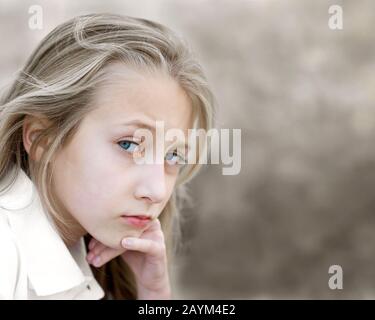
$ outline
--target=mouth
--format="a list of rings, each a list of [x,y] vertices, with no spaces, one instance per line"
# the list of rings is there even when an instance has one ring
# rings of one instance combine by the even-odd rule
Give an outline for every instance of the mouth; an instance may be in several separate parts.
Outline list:
[[[130,225],[138,228],[142,228],[148,225],[151,221],[151,217],[144,215],[121,215],[121,220]]]

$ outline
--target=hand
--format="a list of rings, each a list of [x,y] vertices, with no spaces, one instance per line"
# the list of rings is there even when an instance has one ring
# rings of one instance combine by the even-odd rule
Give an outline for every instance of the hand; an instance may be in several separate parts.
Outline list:
[[[136,279],[138,294],[138,299],[142,300],[147,299],[171,299],[171,292],[167,267],[167,260],[164,236],[159,219],[155,219],[150,224],[148,228],[143,232],[139,238],[133,237],[124,238],[121,243],[124,248],[118,249],[114,249],[106,246],[97,240],[92,238],[89,244],[89,252],[87,256],[87,261],[96,267],[100,267],[114,258],[120,255],[133,271]]]

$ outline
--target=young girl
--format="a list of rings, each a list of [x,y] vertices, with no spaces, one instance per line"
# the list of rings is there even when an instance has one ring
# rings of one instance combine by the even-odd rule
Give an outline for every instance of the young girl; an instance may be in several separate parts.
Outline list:
[[[185,184],[198,172],[202,148],[197,151],[197,162],[182,165],[180,160],[187,157],[174,142],[166,142],[161,163],[143,164],[135,163],[135,150],[142,156],[135,131],[140,128],[147,128],[155,133],[155,121],[163,121],[166,129],[172,128],[181,130],[188,141],[188,130],[194,128],[211,129],[213,120],[213,98],[201,68],[186,45],[172,32],[160,24],[142,19],[110,14],[91,14],[77,17],[55,28],[39,45],[2,99],[0,109],[0,247],[2,254],[0,269],[0,299],[172,299],[168,267],[172,260],[172,230],[178,216],[178,204],[184,193]],[[144,145],[144,151],[151,146]]]

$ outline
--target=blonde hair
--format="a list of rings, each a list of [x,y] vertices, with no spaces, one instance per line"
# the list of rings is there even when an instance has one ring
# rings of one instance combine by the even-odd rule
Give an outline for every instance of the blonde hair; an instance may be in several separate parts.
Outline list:
[[[35,184],[46,212],[69,228],[59,213],[59,208],[51,188],[52,174],[51,165],[58,150],[68,144],[78,129],[81,121],[92,108],[89,102],[99,84],[103,81],[104,67],[111,63],[119,61],[131,66],[165,71],[180,84],[191,100],[195,122],[193,127],[208,130],[213,127],[214,109],[213,97],[201,67],[184,41],[163,25],[148,20],[112,14],[91,14],[76,17],[58,26],[43,39],[0,101],[0,181],[6,181],[5,189],[14,182],[19,170],[23,169]],[[173,194],[159,217],[165,236],[169,264],[171,263],[174,249],[172,245],[179,235],[179,209],[183,201],[189,198],[185,184],[199,171],[201,164],[197,163],[185,167],[181,170]],[[114,299],[137,299],[134,275],[131,270],[121,258],[117,257],[98,269],[93,268],[94,275],[105,291],[107,298],[110,294]],[[23,144],[22,131],[24,120],[27,115],[48,119],[50,125],[33,141],[30,151],[31,156],[40,142],[46,139],[50,142],[38,161],[32,161]],[[207,146],[198,151],[198,158]],[[86,246],[90,236],[85,236]],[[177,225],[176,234],[172,232]]]

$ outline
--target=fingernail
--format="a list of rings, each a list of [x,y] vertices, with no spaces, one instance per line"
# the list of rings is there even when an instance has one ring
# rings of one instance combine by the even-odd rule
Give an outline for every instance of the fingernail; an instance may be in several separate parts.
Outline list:
[[[95,267],[98,267],[100,264],[100,257],[98,256],[96,257],[95,257],[92,263]]]
[[[89,248],[91,251],[92,247],[93,249],[94,243],[92,240],[89,244]]]
[[[125,238],[122,242],[122,244],[125,248],[125,246],[130,246],[134,243],[133,239],[126,238],[126,240]]]

